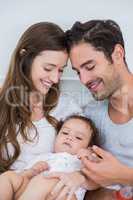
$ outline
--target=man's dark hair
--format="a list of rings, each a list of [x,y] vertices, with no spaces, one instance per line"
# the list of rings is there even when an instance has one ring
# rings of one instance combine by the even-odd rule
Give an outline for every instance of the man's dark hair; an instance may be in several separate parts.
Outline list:
[[[96,50],[101,51],[105,54],[106,58],[111,62],[112,62],[112,58],[111,56],[114,50],[114,48],[116,44],[120,44],[123,48],[125,50],[124,46],[124,42],[121,30],[118,24],[115,22],[111,20],[91,20],[85,23],[77,22],[73,25],[71,29],[66,31],[66,35],[67,47],[69,53],[71,49],[74,45],[80,44],[78,43],[85,42],[91,44]],[[124,56],[124,60],[126,64],[125,58]]]

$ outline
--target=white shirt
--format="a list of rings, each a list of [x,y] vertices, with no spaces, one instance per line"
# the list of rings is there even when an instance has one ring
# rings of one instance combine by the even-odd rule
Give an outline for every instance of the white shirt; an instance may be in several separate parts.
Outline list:
[[[36,162],[41,161],[45,161],[47,162],[49,166],[49,170],[43,172],[44,176],[51,173],[52,172],[63,172],[68,173],[78,171],[80,170],[82,165],[80,160],[78,159],[76,155],[72,155],[68,153],[64,152],[60,152],[62,153],[54,153],[42,154],[35,158],[35,160],[31,160],[26,168],[27,169],[31,168]],[[75,191],[75,193],[77,200],[83,200],[85,195],[86,190],[84,188],[80,187]]]
[[[43,118],[40,120],[32,123],[34,124],[36,128],[38,133],[38,137],[37,137],[31,142],[24,142],[19,134],[18,135],[18,139],[20,146],[21,153],[20,154],[18,158],[11,167],[11,169],[13,169],[19,171],[23,170],[30,160],[34,159],[39,155],[46,153],[53,152],[53,145],[55,140],[56,132],[54,128],[46,119],[47,118]],[[80,114],[83,112],[82,111],[78,104],[70,97],[66,95],[61,95],[59,99],[58,105],[52,110],[50,114],[56,118],[58,120],[64,119],[69,116],[73,114]],[[34,138],[35,134],[35,130],[33,129],[29,129],[29,134],[31,138]],[[11,152],[12,154],[13,150],[11,145],[9,142],[8,146],[10,154]]]

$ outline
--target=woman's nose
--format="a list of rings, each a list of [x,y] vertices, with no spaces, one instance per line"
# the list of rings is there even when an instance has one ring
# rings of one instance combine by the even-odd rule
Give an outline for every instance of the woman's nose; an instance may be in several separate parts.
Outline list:
[[[51,74],[50,78],[53,83],[56,84],[58,83],[60,78],[58,70],[56,73],[55,71]]]

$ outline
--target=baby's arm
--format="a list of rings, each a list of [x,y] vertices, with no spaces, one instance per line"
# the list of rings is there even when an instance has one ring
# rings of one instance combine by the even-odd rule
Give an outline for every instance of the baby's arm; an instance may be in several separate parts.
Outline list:
[[[17,173],[13,171],[8,171],[0,175],[0,200],[9,200],[16,199],[22,194],[29,182],[32,177],[47,169],[48,167],[47,163],[43,162],[38,162],[30,169],[24,171],[20,173]]]
[[[48,165],[47,162],[43,161],[38,161],[40,162],[36,162],[32,167],[28,169],[23,171],[23,172],[20,173],[22,176],[27,178],[30,179],[35,176],[44,171],[48,169]]]
[[[16,192],[15,197],[15,199],[18,199],[24,191],[32,178],[35,176],[48,169],[48,164],[46,162],[42,161],[35,163],[32,167],[28,169],[23,171],[24,172],[18,173],[22,176],[20,177],[23,177],[23,182],[19,188]]]
[[[21,185],[23,182],[23,178],[22,176],[18,174],[13,171],[8,171],[6,172],[1,175],[0,176],[0,196],[1,200],[10,200],[14,199],[14,195],[15,193]]]

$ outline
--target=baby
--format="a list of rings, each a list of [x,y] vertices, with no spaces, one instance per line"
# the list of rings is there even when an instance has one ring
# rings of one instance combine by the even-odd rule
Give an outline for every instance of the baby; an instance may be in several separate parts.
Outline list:
[[[64,122],[60,122],[57,129],[58,129],[56,138],[54,146],[54,153],[50,153],[38,156],[36,160],[31,161],[27,167],[27,170],[19,175],[14,172],[6,172],[0,176],[0,183],[2,179],[10,186],[10,193],[8,198],[5,198],[4,193],[4,187],[2,191],[0,185],[0,190],[3,194],[3,200],[13,199],[9,197],[11,197],[14,193],[14,199],[19,199],[19,196],[22,194],[22,199],[25,199],[23,192],[32,177],[39,173],[43,171],[44,179],[46,179],[46,183],[44,188],[43,199],[45,199],[52,189],[57,183],[57,179],[48,179],[44,176],[53,172],[65,172],[69,173],[77,171],[80,171],[81,167],[81,162],[76,155],[79,155],[90,146],[96,143],[97,137],[97,130],[91,120],[81,116],[74,115],[67,118]],[[80,187],[75,193],[73,199],[78,200],[83,200],[85,193],[85,188]],[[46,172],[46,170],[49,165],[49,168]],[[44,162],[37,162],[39,161],[46,161]]]

